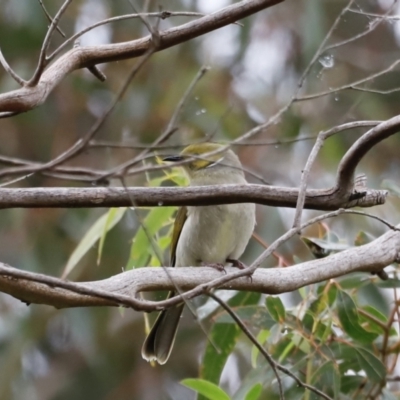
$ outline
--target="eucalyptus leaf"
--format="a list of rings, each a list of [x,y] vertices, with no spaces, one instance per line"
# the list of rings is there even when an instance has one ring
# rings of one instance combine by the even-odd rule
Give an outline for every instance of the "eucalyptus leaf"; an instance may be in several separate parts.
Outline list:
[[[99,217],[86,233],[78,245],[72,253],[68,260],[63,272],[62,277],[64,278],[72,272],[79,262],[93,246],[98,240],[102,238],[101,247],[99,250],[99,257],[100,257],[105,238],[105,234],[115,226],[122,218],[127,208],[122,208],[118,209],[112,208],[105,214]]]
[[[360,347],[355,347],[360,366],[365,372],[370,380],[375,383],[381,383],[386,377],[387,370],[385,366],[379,358],[375,356],[372,352],[364,348]]]
[[[358,313],[357,308],[353,300],[346,292],[342,291],[338,291],[337,301],[338,307],[338,313],[339,317],[342,327],[347,334],[354,339],[361,343],[370,343],[375,340],[378,336],[376,333],[370,332],[366,330],[360,325],[359,321],[359,317]]]
[[[185,379],[181,381],[181,384],[195,391],[203,396],[207,399],[212,400],[230,400],[230,396],[224,391],[219,387],[211,382],[201,379]]]
[[[200,368],[200,377],[218,385],[222,371],[229,356],[232,352],[241,333],[240,329],[236,323],[219,323],[216,317],[216,321],[209,335],[210,340],[208,341]],[[260,298],[260,293],[251,293],[241,292],[229,301],[229,305],[234,309],[235,309],[243,305],[253,305],[258,303]],[[200,395],[199,400],[203,399]]]
[[[286,315],[285,308],[280,298],[272,296],[268,296],[266,299],[266,305],[269,312],[276,322],[280,322],[280,323],[284,322]]]

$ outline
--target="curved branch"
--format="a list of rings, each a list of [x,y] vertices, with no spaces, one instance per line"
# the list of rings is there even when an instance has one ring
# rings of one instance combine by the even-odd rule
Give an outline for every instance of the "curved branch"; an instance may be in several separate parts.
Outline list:
[[[353,190],[353,186],[355,171],[356,167],[369,150],[370,150],[378,143],[392,135],[400,131],[400,114],[379,124],[364,134],[351,146],[342,159],[338,168],[336,182],[336,188],[335,190],[343,192],[348,192]]]
[[[77,69],[90,67],[97,64],[137,57],[146,53],[152,46],[151,35],[135,40],[126,42],[106,45],[79,47],[70,50],[51,65],[41,76],[37,85],[33,87],[25,87],[0,95],[0,112],[25,112],[34,108],[44,103],[50,93],[68,74]],[[163,50],[225,26],[283,1],[283,0],[244,0],[222,9],[214,13],[176,27],[160,32],[160,41],[157,50]]]
[[[135,206],[143,207],[166,206],[192,206],[243,203],[250,202],[269,206],[290,207],[295,207],[299,191],[297,188],[291,188],[251,184],[246,185],[227,185],[184,187],[133,187],[61,188],[0,188],[0,209],[11,208],[58,208],[111,207],[131,207],[133,199]],[[333,189],[308,189],[306,193],[305,208],[320,210],[335,210],[339,208],[368,207],[384,204],[388,192],[384,190],[365,189],[361,194],[355,195],[353,199],[349,198],[351,193],[346,197]]]
[[[140,291],[173,290],[177,285],[184,291],[199,288],[186,298],[194,297],[207,291],[211,282],[221,277],[221,272],[209,267],[191,267],[168,268],[168,275],[163,268],[151,267],[131,270],[100,281],[76,283],[35,273],[22,271],[0,263],[0,290],[28,303],[46,304],[59,308],[97,306],[113,306],[122,305],[146,312],[158,310],[176,304],[181,300],[177,297],[159,302],[142,300],[134,296]],[[250,279],[244,276],[218,286],[225,289],[253,291],[271,294],[277,294],[292,291],[311,284],[338,277],[355,271],[377,272],[397,260],[400,253],[400,231],[389,231],[371,243],[344,251],[325,258],[306,262],[289,267],[283,268],[257,269]],[[225,269],[228,275],[238,270],[229,267]]]

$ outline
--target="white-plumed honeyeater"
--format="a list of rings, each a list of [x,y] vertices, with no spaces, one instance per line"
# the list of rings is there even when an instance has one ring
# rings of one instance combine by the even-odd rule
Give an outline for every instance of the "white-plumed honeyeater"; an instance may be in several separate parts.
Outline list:
[[[181,207],[176,215],[171,244],[171,266],[180,267],[186,266],[223,265],[233,263],[239,265],[238,259],[243,253],[252,234],[255,224],[255,205],[248,203],[210,206],[195,206]],[[175,162],[190,160],[182,165],[189,178],[191,186],[231,184],[247,184],[240,161],[233,151],[229,149],[224,149],[224,145],[213,143],[202,143],[188,146],[178,155],[164,158],[164,161]],[[142,347],[142,357],[149,361],[156,361],[160,364],[166,363],[171,353],[184,303],[162,311],[155,322]],[[223,151],[213,154],[209,154],[219,150]],[[171,298],[175,293],[170,293]]]

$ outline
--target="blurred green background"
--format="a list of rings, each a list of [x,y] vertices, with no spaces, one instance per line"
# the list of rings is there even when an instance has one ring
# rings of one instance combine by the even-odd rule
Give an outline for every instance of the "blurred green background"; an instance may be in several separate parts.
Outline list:
[[[206,134],[214,134],[214,140],[230,141],[265,121],[287,103],[296,89],[297,82],[335,19],[348,2],[339,0],[288,0],[242,21],[243,26],[232,25],[154,55],[133,81],[127,93],[97,135],[97,139],[133,144],[149,144],[157,138],[166,126],[185,90],[203,65],[210,66],[210,71],[203,77],[186,103],[177,132],[167,143],[177,145],[200,139]],[[140,357],[140,350],[145,333],[142,313],[110,308],[56,310],[48,306],[26,305],[6,295],[0,295],[0,399],[77,399],[191,399],[195,394],[179,384],[180,379],[198,376],[199,361],[207,339],[189,312],[184,317],[171,358],[165,366],[153,368]],[[104,84],[83,70],[73,72],[51,93],[45,104],[24,114],[0,120],[0,154],[40,162],[53,159],[86,133],[105,109],[137,60],[133,59],[99,66],[108,78]],[[346,89],[314,100],[294,103],[277,123],[255,137],[254,141],[275,144],[235,147],[244,165],[273,185],[296,186],[314,141],[306,140],[285,144],[285,140],[306,138],[335,125],[356,120],[384,120],[399,112],[400,92],[382,95]],[[59,276],[72,252],[88,229],[107,209],[1,210],[0,227],[0,260],[17,268]],[[310,94],[341,86],[386,68],[399,57],[400,22],[387,20],[362,38],[324,53],[310,70],[301,93]],[[0,47],[7,61],[18,74],[27,80],[33,74],[48,24],[39,2],[30,0],[0,0]],[[97,280],[119,273],[128,263],[131,241],[139,226],[136,213],[128,210],[122,221],[108,234],[100,266],[96,266],[97,248],[93,248],[72,273],[71,278],[77,280]],[[60,26],[67,36],[101,19],[133,12],[129,1],[75,0],[62,18]],[[399,175],[399,136],[395,135],[374,148],[360,164],[358,171],[367,174],[369,187],[380,188],[383,182],[396,186]],[[344,153],[365,129],[357,129],[338,134],[326,143],[313,168],[311,186],[319,188],[333,185],[337,165]],[[147,31],[140,20],[127,20],[103,26],[82,37],[81,46],[130,40],[146,35]],[[258,207],[256,232],[269,244],[292,225],[293,210]],[[92,148],[67,165],[104,169],[110,168],[137,155],[140,150]],[[344,216],[328,223],[344,241],[352,242],[358,231],[363,230],[377,236],[387,229],[377,222],[359,217]],[[245,338],[225,370],[222,381],[227,391],[235,391],[239,380],[248,370],[249,346]],[[375,18],[347,12],[333,33],[329,44],[338,43],[368,29]],[[159,3],[168,10],[209,13],[233,2],[226,0],[213,1],[176,0]],[[313,258],[302,242],[296,237],[281,247],[280,254],[291,263]],[[74,186],[86,184],[35,175],[13,186],[28,187]],[[370,210],[393,223],[398,222],[399,200],[392,194],[386,204]],[[400,72],[396,69],[365,85],[369,88],[384,90],[397,88]],[[384,13],[391,5],[390,1],[359,0],[352,8],[373,13]],[[17,85],[1,68],[0,73],[0,93],[15,89]],[[243,260],[250,263],[263,249],[252,240]],[[191,20],[188,16],[161,20],[160,30]],[[129,186],[145,185],[149,177],[143,174],[126,179]],[[63,2],[57,0],[44,2],[53,16]],[[55,49],[64,39],[56,32],[50,48]],[[158,2],[150,1],[151,10],[158,10]],[[248,175],[249,182],[260,183],[254,176]],[[317,212],[306,211],[304,217],[310,217]],[[382,294],[374,294],[377,302],[382,300]],[[265,266],[276,266],[273,258]]]

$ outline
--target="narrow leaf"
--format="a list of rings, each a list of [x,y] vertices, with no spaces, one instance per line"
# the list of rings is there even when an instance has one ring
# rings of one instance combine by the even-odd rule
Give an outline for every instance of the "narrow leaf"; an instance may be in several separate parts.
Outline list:
[[[97,264],[99,265],[100,263],[102,252],[104,245],[105,239],[108,232],[110,230],[121,220],[127,209],[128,208],[124,208],[120,207],[122,208],[110,208],[107,214],[107,217],[104,225],[102,234],[100,238],[98,253]]]
[[[216,384],[220,383],[219,382],[222,371],[229,356],[232,352],[235,346],[241,331],[237,325],[232,323],[215,323],[209,335],[210,339],[206,347],[200,370],[200,377]],[[229,301],[229,305],[234,308],[244,305],[253,305],[258,303],[260,298],[260,293],[251,293],[241,292]],[[200,395],[199,400],[202,398]]]
[[[261,394],[262,390],[262,385],[259,383],[252,387],[246,395],[245,400],[258,400]]]
[[[358,360],[361,367],[365,372],[370,380],[376,383],[381,383],[385,379],[386,375],[386,369],[384,365],[373,353],[366,349],[359,347],[355,348]]]
[[[359,321],[359,317],[356,305],[350,296],[346,292],[342,291],[338,291],[337,302],[338,300],[338,315],[344,331],[352,338],[356,340],[361,343],[367,344],[370,343],[377,338],[377,334],[367,331],[360,325]]]
[[[256,338],[258,342],[262,345],[264,344],[264,343],[268,338],[270,334],[270,331],[266,329],[262,329],[258,334]],[[251,354],[251,364],[253,368],[257,368],[257,358],[259,354],[259,349],[255,346],[253,344]]]
[[[143,226],[139,228],[136,234],[131,247],[130,258],[127,265],[127,269],[130,269],[144,266],[148,261],[149,257],[155,253],[153,246],[158,245],[153,238],[156,233],[163,227],[169,224],[172,216],[176,209],[175,207],[158,207],[151,210],[143,221]]]
[[[211,382],[201,379],[184,379],[181,384],[193,390],[210,400],[230,400],[230,396],[224,391],[216,385]]]
[[[286,315],[285,309],[282,302],[279,297],[269,296],[268,296],[266,300],[266,305],[271,315],[275,320],[276,321],[281,323],[284,322]]]
[[[86,233],[80,242],[71,255],[63,271],[62,278],[65,278],[76,266],[82,258],[103,235],[105,227],[109,218],[109,212],[108,212],[97,219],[97,220],[90,228]],[[118,214],[113,220],[108,223],[108,231],[115,226],[118,221],[122,218],[125,209]]]

